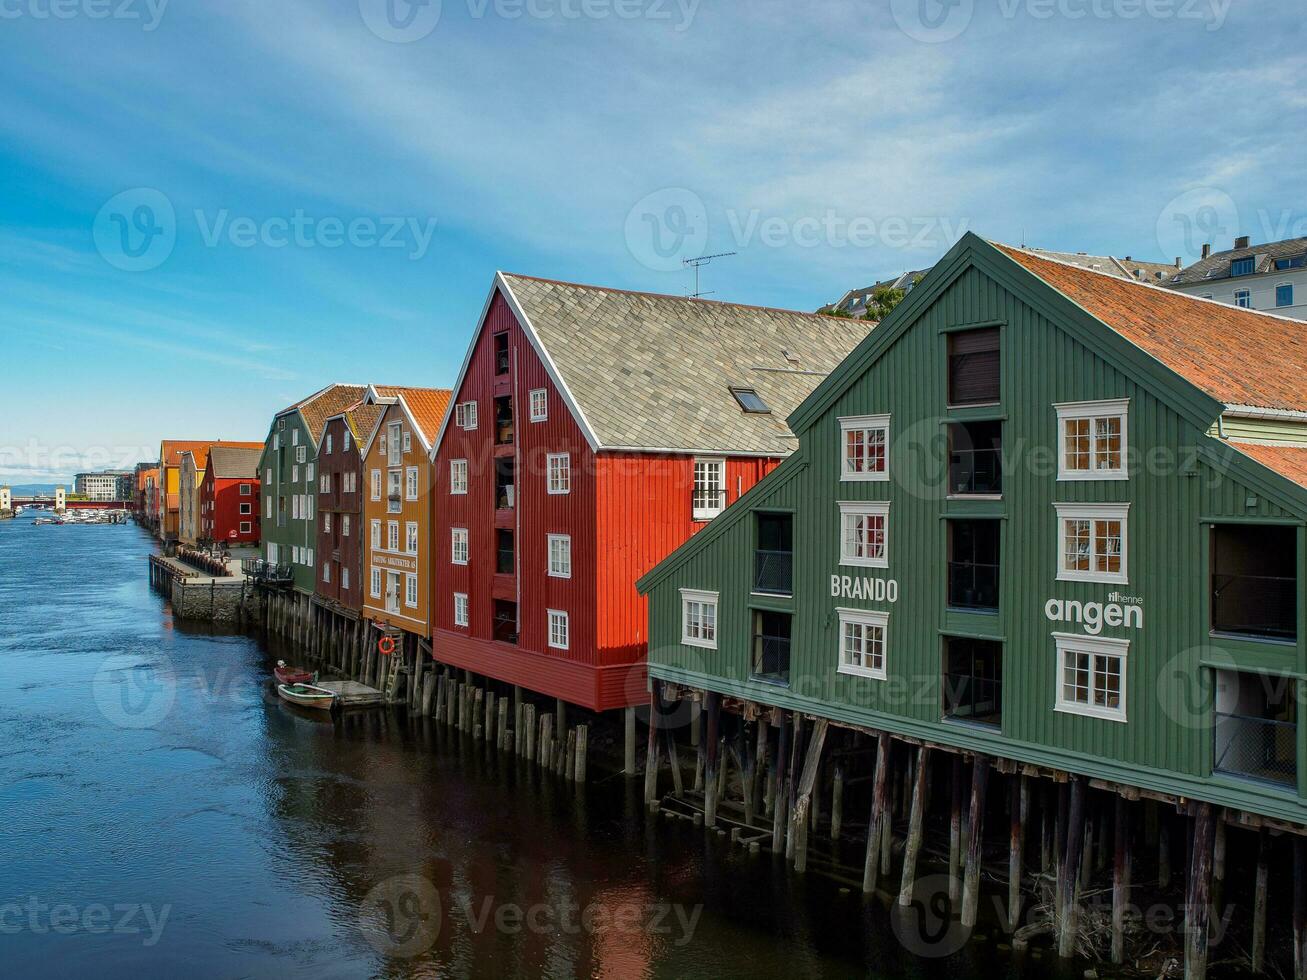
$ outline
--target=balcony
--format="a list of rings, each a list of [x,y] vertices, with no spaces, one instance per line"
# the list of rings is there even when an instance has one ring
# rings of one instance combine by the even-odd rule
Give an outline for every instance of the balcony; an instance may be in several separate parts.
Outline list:
[[[782,684],[789,684],[792,616],[785,614],[759,610],[754,612],[754,628],[752,656],[752,678]]]
[[[999,566],[995,564],[948,562],[948,604],[951,608],[992,611],[997,610],[999,590]]]
[[[997,496],[1002,494],[1002,422],[950,423],[949,430],[949,483],[947,492],[951,496]]]
[[[514,535],[511,530],[500,529],[496,530],[496,574],[503,575],[514,575],[516,570],[514,542]]]
[[[512,510],[516,504],[515,481],[516,466],[513,458],[501,458],[495,460],[495,510]]]
[[[512,397],[500,397],[495,399],[495,446],[511,446],[515,438]]]
[[[765,595],[788,596],[792,595],[792,578],[793,552],[787,551],[756,550],[755,555],[755,568],[753,592]]]
[[[1219,773],[1295,788],[1297,784],[1297,738],[1295,682],[1290,678],[1233,671],[1216,671],[1216,702],[1214,714],[1214,770]]]
[[[402,498],[400,494],[393,493],[388,496],[388,503],[387,512],[390,514],[400,514],[402,511]]]
[[[996,642],[951,637],[946,639],[945,666],[943,677],[943,706],[946,719],[1001,729],[1002,689],[1002,645]]]
[[[492,634],[494,641],[504,643],[516,645],[518,641],[517,614],[517,606],[515,602],[500,600],[493,600]]]
[[[1218,525],[1212,529],[1211,558],[1211,628],[1213,632],[1259,639],[1291,642],[1297,638],[1297,561],[1296,534],[1292,527],[1253,525]]]

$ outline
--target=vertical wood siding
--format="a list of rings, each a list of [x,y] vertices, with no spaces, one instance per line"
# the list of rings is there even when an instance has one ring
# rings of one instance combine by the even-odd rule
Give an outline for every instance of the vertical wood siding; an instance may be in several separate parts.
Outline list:
[[[326,425],[326,435],[319,447],[317,476],[329,475],[332,480],[330,493],[317,492],[318,536],[316,555],[318,566],[316,590],[319,595],[356,611],[361,611],[363,595],[368,587],[368,572],[364,570],[363,555],[369,530],[363,515],[363,497],[369,492],[368,479],[364,473],[359,448],[351,434],[350,449],[344,450],[345,434],[350,431],[344,419],[333,419]],[[344,478],[347,473],[355,474],[356,492],[344,493]],[[321,514],[332,513],[332,532],[325,531]],[[322,566],[331,562],[331,582],[323,582]],[[344,535],[341,520],[348,515],[350,519],[350,534]],[[343,569],[349,570],[349,587],[343,587],[340,574]],[[327,453],[328,438],[334,451]]]

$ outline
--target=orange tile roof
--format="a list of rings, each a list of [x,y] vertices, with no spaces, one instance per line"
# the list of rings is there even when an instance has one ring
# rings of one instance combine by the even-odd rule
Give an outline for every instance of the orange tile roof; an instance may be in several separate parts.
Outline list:
[[[160,461],[163,466],[180,466],[180,456],[186,452],[194,452],[202,450],[207,454],[207,447],[217,440],[164,440],[161,444],[161,450]]]
[[[378,418],[384,413],[385,405],[360,403],[347,410],[345,414],[353,435],[356,448],[361,451],[364,443],[370,435]]]
[[[995,243],[995,247],[1141,349],[1225,405],[1299,411],[1307,410],[1307,325],[1299,321],[1246,310],[1050,260],[1011,246]]]
[[[390,392],[382,397],[397,397],[402,398],[414,422],[422,432],[428,444],[432,442],[438,433],[453,392],[447,389],[415,388],[394,386],[385,388],[376,387],[377,393]]]
[[[366,393],[366,385],[333,384],[309,397],[292,408],[298,408],[303,418],[311,440],[316,445],[326,420],[345,411],[363,398]]]
[[[1230,445],[1265,466],[1303,487],[1307,487],[1307,446],[1299,445],[1276,445],[1230,441]]]

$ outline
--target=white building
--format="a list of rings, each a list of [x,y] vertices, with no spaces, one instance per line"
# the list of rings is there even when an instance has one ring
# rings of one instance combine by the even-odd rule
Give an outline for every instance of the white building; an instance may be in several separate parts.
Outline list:
[[[1307,321],[1307,237],[1253,246],[1248,236],[1237,238],[1231,250],[1213,253],[1210,245],[1205,245],[1202,259],[1181,271],[1167,283],[1169,287],[1190,294],[1232,305],[1276,314]]]
[[[75,476],[73,492],[92,501],[113,501],[130,499],[130,493],[127,497],[121,496],[126,478],[131,475],[122,471],[104,471],[92,473],[80,473]]]
[[[7,514],[13,510],[11,489],[8,486],[0,487],[0,514]]]

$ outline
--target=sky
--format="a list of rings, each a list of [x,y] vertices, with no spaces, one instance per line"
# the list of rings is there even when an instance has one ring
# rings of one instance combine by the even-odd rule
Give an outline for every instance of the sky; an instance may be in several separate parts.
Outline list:
[[[273,413],[330,382],[452,385],[497,270],[684,296],[696,287],[682,259],[732,251],[702,269],[699,289],[718,300],[812,310],[853,288],[933,263],[967,230],[1001,242],[1170,262],[1248,233],[1257,242],[1307,233],[1303,156],[1307,118],[1307,38],[1299,2],[1254,0],[419,0],[0,0],[0,483],[45,482],[156,457],[160,438],[263,440]]]

